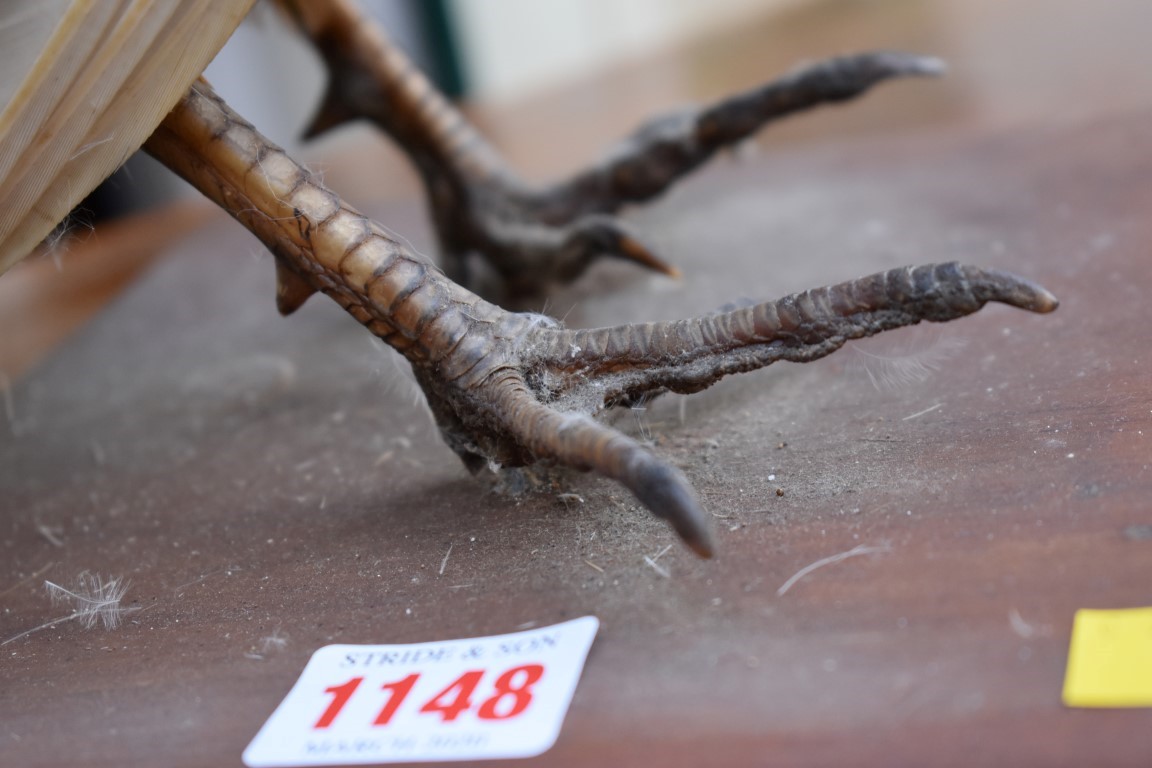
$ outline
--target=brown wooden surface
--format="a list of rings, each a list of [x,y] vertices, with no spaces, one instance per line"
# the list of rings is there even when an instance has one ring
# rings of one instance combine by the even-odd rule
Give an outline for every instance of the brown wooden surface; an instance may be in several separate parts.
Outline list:
[[[142,609],[115,632],[63,623],[0,648],[0,765],[239,765],[239,755],[317,647],[332,642],[395,643],[494,633],[594,613],[603,623],[557,747],[528,765],[1148,765],[1152,759],[1152,712],[1066,710],[1059,700],[1072,615],[1077,608],[1152,606],[1152,363],[1145,337],[1152,242],[1152,109],[1139,100],[988,131],[939,129],[906,139],[865,138],[720,164],[634,220],[686,274],[680,284],[607,264],[549,300],[548,310],[576,326],[701,314],[735,298],[772,296],[909,262],[957,259],[1009,268],[1041,281],[1064,301],[1056,314],[1040,318],[1000,308],[906,339],[918,356],[940,366],[925,382],[876,388],[870,381],[900,344],[878,340],[809,366],[778,365],[685,400],[671,398],[619,419],[684,468],[717,518],[719,559],[698,562],[618,487],[590,476],[560,475],[557,488],[512,499],[468,475],[436,435],[400,362],[330,303],[315,299],[288,321],[274,313],[271,260],[238,228],[223,222],[189,237],[123,297],[14,387],[0,418],[0,640],[62,615],[44,596],[42,579],[66,583],[85,570],[132,579],[126,603]],[[432,248],[418,204],[392,203],[373,212],[427,253]],[[889,549],[815,570],[781,596],[776,590],[804,566],[861,544]],[[667,579],[644,563],[666,547]],[[556,492],[578,493],[584,502],[562,503]]]
[[[211,209],[196,201],[167,207],[162,213],[152,212],[127,217],[101,225],[98,232],[86,230],[72,233],[60,243],[14,268],[0,283],[0,328],[6,329],[0,336],[0,371],[10,380],[21,376],[135,280],[163,250],[213,217]]]

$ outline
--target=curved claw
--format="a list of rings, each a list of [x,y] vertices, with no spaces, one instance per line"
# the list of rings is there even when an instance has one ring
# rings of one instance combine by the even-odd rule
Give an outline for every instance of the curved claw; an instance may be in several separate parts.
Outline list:
[[[524,388],[505,386],[491,396],[500,402],[499,415],[505,429],[530,450],[536,460],[550,460],[583,470],[593,470],[624,485],[656,516],[667,520],[682,540],[700,557],[711,558],[714,546],[708,519],[683,473],[658,458],[630,438],[580,413],[562,413],[540,403]]]
[[[706,518],[687,480],[680,471],[660,461],[642,449],[638,449],[642,455],[636,457],[642,469],[634,474],[634,482],[619,478],[651,512],[668,521],[679,536],[696,554],[705,559],[711,558],[714,553],[714,545],[710,527],[706,524]]]
[[[493,218],[480,218],[474,223],[486,243],[484,254],[487,261],[502,277],[510,294],[534,295],[554,283],[571,281],[580,275],[597,259],[606,257],[624,260],[674,278],[680,278],[680,271],[657,256],[627,224],[610,215],[591,214],[568,225],[524,224],[504,222]]]
[[[1059,300],[1045,288],[1037,283],[1009,272],[996,269],[982,269],[967,267],[970,273],[978,272],[978,276],[972,274],[969,279],[973,286],[973,291],[982,301],[995,301],[1036,313],[1043,314],[1050,313],[1059,307]]]
[[[579,220],[569,228],[569,233],[561,250],[556,269],[557,276],[564,280],[573,279],[586,269],[598,257],[613,257],[628,261],[677,279],[681,274],[679,270],[656,256],[626,224],[612,216],[602,215],[590,215]]]

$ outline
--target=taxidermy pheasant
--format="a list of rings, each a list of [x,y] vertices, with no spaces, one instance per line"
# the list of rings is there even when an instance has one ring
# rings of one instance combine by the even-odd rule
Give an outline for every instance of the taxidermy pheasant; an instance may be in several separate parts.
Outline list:
[[[315,292],[323,292],[408,359],[446,441],[473,473],[494,463],[511,467],[544,461],[598,472],[621,483],[703,557],[714,551],[706,517],[683,473],[637,442],[596,420],[598,412],[665,392],[693,393],[732,373],[751,371],[781,360],[805,362],[830,354],[847,341],[925,320],[942,322],[970,314],[992,300],[1043,314],[1058,306],[1054,297],[1038,285],[1007,273],[954,263],[898,269],[703,318],[574,331],[543,315],[508,312],[465,288],[470,253],[487,260],[513,293],[535,292],[577,276],[591,261],[607,255],[675,275],[616,214],[626,204],[652,199],[720,150],[751,135],[772,120],[822,104],[850,99],[888,78],[937,74],[942,66],[933,59],[898,53],[870,53],[822,61],[715,104],[654,119],[619,144],[596,165],[550,186],[534,187],[518,179],[470,124],[349,0],[282,0],[281,9],[320,52],[329,70],[329,89],[310,135],[352,119],[371,119],[403,148],[423,177],[441,250],[442,269],[413,253],[341,199],[225,104],[198,75],[246,13],[254,0],[31,0],[6,4],[0,13],[6,81],[0,128],[0,272],[32,251],[74,204],[141,146],[238,219],[276,256],[278,308],[288,315]]]

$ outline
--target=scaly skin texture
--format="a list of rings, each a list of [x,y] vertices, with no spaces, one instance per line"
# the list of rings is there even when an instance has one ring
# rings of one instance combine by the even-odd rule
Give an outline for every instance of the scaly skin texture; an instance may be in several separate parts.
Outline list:
[[[827,355],[849,340],[925,320],[947,321],[976,311],[990,300],[1037,312],[1051,312],[1057,302],[1045,289],[1007,273],[954,264],[899,269],[704,318],[570,332],[546,317],[505,311],[449,280],[439,269],[407,251],[381,228],[343,202],[233,111],[201,80],[167,118],[144,147],[238,219],[274,253],[278,263],[280,308],[289,312],[315,291],[324,292],[409,360],[447,442],[474,472],[492,461],[512,466],[545,460],[599,473],[623,483],[655,514],[668,520],[685,542],[701,556],[711,556],[713,548],[706,515],[682,473],[629,438],[593,419],[600,410],[665,391],[696,392],[729,374],[761,368],[777,360],[809,361]]]
[[[477,253],[500,275],[507,295],[536,294],[555,282],[574,279],[594,260],[603,256],[618,257],[673,276],[679,273],[650,250],[630,227],[615,215],[626,204],[651,200],[723,149],[745,139],[774,120],[823,104],[852,99],[888,78],[938,75],[944,68],[939,60],[902,53],[878,52],[832,59],[801,68],[775,81],[702,108],[685,110],[652,119],[609,151],[601,162],[551,185],[535,187],[520,180],[479,133],[351,1],[305,2],[281,0],[281,5],[321,53],[329,72],[329,90],[308,134],[312,136],[351,119],[367,118],[387,133],[405,150],[423,177],[446,271],[454,280],[470,285],[467,255]]]

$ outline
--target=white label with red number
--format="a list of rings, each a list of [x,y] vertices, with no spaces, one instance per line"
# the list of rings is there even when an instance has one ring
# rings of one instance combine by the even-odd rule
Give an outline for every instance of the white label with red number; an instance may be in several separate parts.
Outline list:
[[[549,627],[500,636],[402,645],[332,645],[316,650],[297,682],[242,755],[249,768],[529,757],[545,752],[555,742],[599,624],[596,617],[585,617]]]

